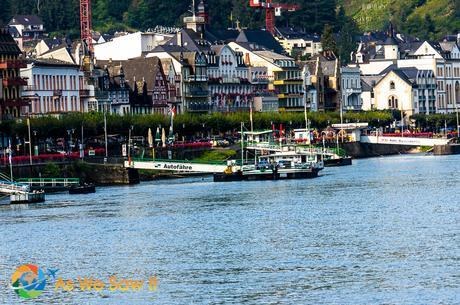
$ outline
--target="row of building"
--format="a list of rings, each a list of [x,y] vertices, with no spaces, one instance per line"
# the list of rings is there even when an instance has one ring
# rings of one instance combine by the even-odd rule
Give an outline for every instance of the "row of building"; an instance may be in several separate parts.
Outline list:
[[[18,87],[6,87],[1,91],[15,90],[15,97],[23,103],[12,111],[14,118],[26,113],[32,115],[58,114],[72,112],[105,111],[121,114],[167,113],[173,107],[178,112],[223,112],[246,111],[253,107],[255,111],[291,111],[303,109],[307,99],[314,104],[316,99],[313,95],[307,96],[305,92],[305,79],[302,67],[308,69],[311,65],[300,65],[286,52],[295,51],[310,56],[320,52],[319,38],[299,35],[292,30],[279,31],[278,40],[265,30],[234,29],[210,31],[204,1],[200,1],[197,12],[184,19],[184,29],[160,27],[144,32],[118,34],[112,37],[94,37],[94,50],[90,50],[80,42],[43,38],[44,28],[37,16],[17,16],[11,20],[8,32],[16,42],[16,47],[6,31],[1,32],[5,42],[13,47],[14,59],[4,61],[14,61],[14,66],[1,72],[5,78],[12,71],[18,75]],[[87,56],[91,51],[91,62],[86,62]],[[8,94],[4,99],[12,100]]]
[[[460,50],[459,46],[460,36],[448,36],[440,42],[423,41],[395,33],[391,23],[388,31],[381,37],[370,37],[367,41],[363,40],[359,45],[357,51],[351,54],[353,64],[348,68],[360,73],[361,83],[356,89],[361,92],[360,102],[355,104],[353,100],[344,99],[344,108],[352,110],[364,110],[387,109],[399,110],[408,116],[419,113],[423,114],[448,113],[456,112],[460,104]]]
[[[190,112],[199,113],[249,111],[251,107],[256,111],[302,111],[306,108],[312,111],[334,111],[399,110],[408,118],[411,114],[423,113],[427,114],[455,112],[460,101],[460,52],[457,36],[447,37],[444,41],[436,43],[409,38],[395,33],[391,25],[386,33],[363,36],[357,51],[351,54],[352,64],[343,67],[333,52],[322,52],[315,42],[307,43],[292,31],[277,29],[277,38],[263,30],[233,29],[216,31],[209,28],[205,2],[201,1],[196,12],[184,19],[184,28],[159,27],[145,32],[115,34],[112,38],[100,34],[94,38],[94,50],[89,50],[82,43],[56,39],[36,39],[43,31],[43,25],[19,26],[25,16],[14,18],[9,30],[2,30],[0,36],[0,104],[3,118],[14,118],[26,114],[34,115],[57,114],[73,112],[103,111],[120,114],[168,113],[173,107],[178,112]],[[25,33],[34,37],[36,43],[26,51],[16,39]],[[291,57],[288,52],[309,52],[310,59],[302,61]],[[17,38],[10,34],[12,26],[19,33]],[[32,28],[38,31],[31,35]]]

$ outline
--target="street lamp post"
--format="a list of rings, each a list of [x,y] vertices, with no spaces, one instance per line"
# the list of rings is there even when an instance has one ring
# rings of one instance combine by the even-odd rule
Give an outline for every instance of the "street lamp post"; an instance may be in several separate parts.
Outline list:
[[[32,148],[31,133],[30,118],[27,118],[28,131],[29,151],[29,157],[30,165],[34,164],[33,163],[32,158]]]
[[[401,104],[401,136],[404,137],[404,115],[402,102]]]
[[[72,143],[73,139],[72,136],[75,130],[76,129],[69,129],[68,128],[67,133],[69,137],[68,146],[68,152],[71,153],[72,151]]]
[[[105,143],[105,156],[106,160],[104,161],[107,161],[108,155],[108,151],[107,134],[107,114],[105,110],[104,112],[104,127]]]
[[[38,134],[37,130],[33,130],[34,138],[33,137],[34,143],[34,155],[38,156],[39,154],[39,149],[38,145],[39,145],[37,138],[37,132]]]
[[[455,108],[456,114],[457,130],[457,137],[459,141],[460,138],[460,125],[459,114],[457,102],[458,101],[454,101]]]
[[[131,137],[132,131],[134,126],[132,124],[129,129],[128,142],[128,159],[130,162],[131,152]]]
[[[81,128],[81,142],[79,146],[80,154],[80,158],[83,159],[84,159],[84,128],[83,123],[82,121]]]

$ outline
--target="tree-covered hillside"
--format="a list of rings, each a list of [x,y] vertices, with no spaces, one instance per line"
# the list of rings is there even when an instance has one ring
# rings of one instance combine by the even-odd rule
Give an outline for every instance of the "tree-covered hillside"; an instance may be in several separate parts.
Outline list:
[[[436,39],[448,34],[455,33],[460,31],[460,0],[356,0],[340,0],[340,3],[347,9],[347,14],[354,18],[362,30],[380,30],[390,20],[394,23],[399,31],[426,39]]]
[[[343,5],[348,16],[352,17],[359,25],[361,30],[380,30],[391,19],[398,30],[425,38],[437,38],[449,33],[453,33],[460,29],[460,0],[336,0],[279,0],[283,2],[300,4],[303,9],[298,12],[284,14],[282,18],[277,18],[278,25],[292,25],[309,31],[318,33],[322,32],[325,24],[329,24],[337,28],[339,22],[336,18],[340,6]],[[103,31],[126,29],[145,29],[158,25],[181,25],[181,20],[190,7],[191,0],[93,0],[93,22],[95,29]],[[78,35],[79,11],[79,0],[1,0],[0,21],[6,22],[15,14],[37,14],[44,20],[47,30],[51,32],[58,31]],[[231,27],[238,20],[242,26],[254,27],[263,26],[264,15],[262,11],[249,7],[249,0],[207,0],[209,7],[209,13],[214,27]]]
[[[104,31],[127,28],[144,29],[158,25],[181,25],[182,17],[187,14],[191,4],[191,0],[118,0],[114,1],[108,0],[93,0],[93,23],[95,28]],[[47,31],[63,31],[78,32],[79,0],[3,0],[2,9],[0,13],[0,20],[7,22],[14,14],[37,14],[44,20]],[[262,26],[264,18],[263,11],[249,7],[249,0],[207,0],[209,8],[209,13],[213,26],[228,28],[238,20],[242,26],[253,27]],[[331,14],[336,8],[335,0],[297,0],[289,2],[300,4],[303,8],[301,12],[285,14],[283,18],[276,18],[280,25],[288,24],[298,26],[314,32],[321,32],[326,23],[335,24],[335,14]]]

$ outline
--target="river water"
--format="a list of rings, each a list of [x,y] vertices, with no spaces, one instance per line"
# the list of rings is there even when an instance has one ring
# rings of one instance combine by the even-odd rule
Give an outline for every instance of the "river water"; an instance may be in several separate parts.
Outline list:
[[[213,183],[210,177],[151,182],[133,186],[99,188],[96,194],[71,196],[64,194],[49,195],[45,204],[0,207],[0,304],[124,304],[128,305],[147,304],[460,304],[460,156],[441,157],[411,155],[403,156],[357,160],[352,167],[327,168],[318,179],[266,182]],[[42,267],[59,269],[56,280],[49,276],[44,293],[34,300],[20,299],[10,287],[13,270],[26,262]],[[146,282],[139,291],[120,291],[115,285],[109,289],[109,278],[114,275],[119,279],[134,279]],[[82,291],[78,284],[78,277],[99,278],[107,285],[100,291]],[[74,290],[66,291],[55,285],[60,277],[64,280],[74,279]],[[156,275],[158,286],[152,285],[151,275]]]

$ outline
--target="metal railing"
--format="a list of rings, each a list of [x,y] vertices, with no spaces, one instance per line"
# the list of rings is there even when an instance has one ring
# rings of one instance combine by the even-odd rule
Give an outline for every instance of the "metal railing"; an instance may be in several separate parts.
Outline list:
[[[78,178],[24,178],[22,179],[18,179],[16,180],[22,184],[23,184],[31,186],[39,186],[43,187],[48,186],[54,187],[61,186],[68,187],[74,185],[79,185],[80,183],[80,179]]]

